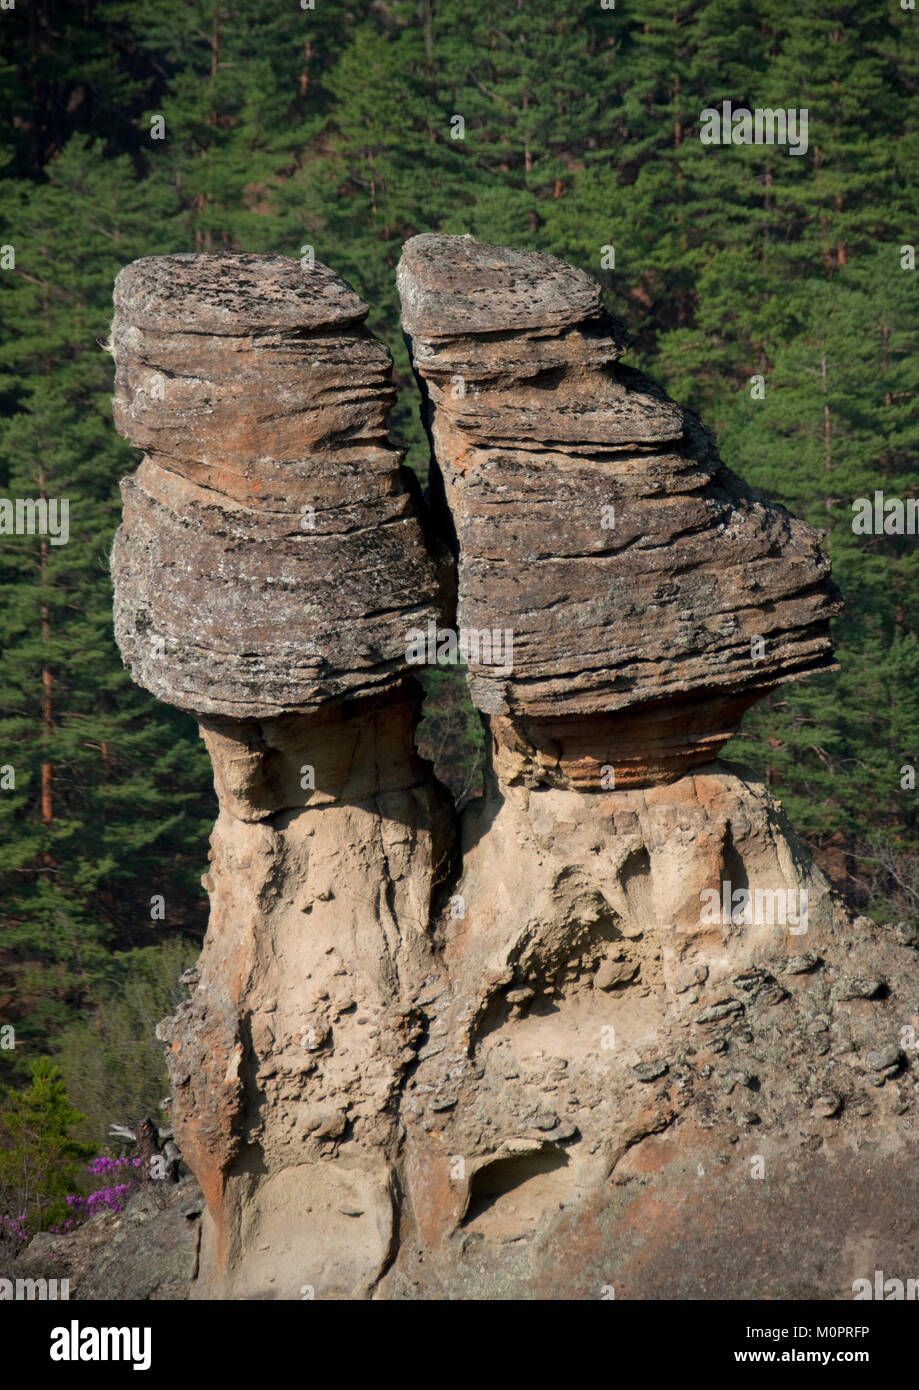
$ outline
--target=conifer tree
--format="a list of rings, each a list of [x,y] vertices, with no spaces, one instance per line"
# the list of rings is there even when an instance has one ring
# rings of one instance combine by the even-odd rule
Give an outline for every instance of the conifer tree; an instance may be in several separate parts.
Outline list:
[[[70,1105],[60,1070],[45,1056],[32,1064],[30,1086],[8,1097],[0,1113],[0,1190],[6,1205],[16,1209],[5,1214],[15,1217],[25,1213],[28,1232],[43,1229],[67,1217],[66,1195],[77,1190],[82,1178],[82,1164],[95,1153],[96,1145],[73,1139],[72,1130],[86,1118]]]
[[[16,986],[15,1016],[22,1043],[37,1042],[81,1000],[88,1000],[111,950],[151,943],[166,926],[200,928],[204,903],[196,881],[203,863],[203,831],[208,819],[206,762],[191,720],[157,707],[128,680],[113,643],[107,559],[119,514],[118,480],[135,465],[132,453],[114,434],[110,414],[112,360],[101,350],[111,319],[111,285],[119,267],[152,243],[150,220],[162,211],[156,189],[136,184],[128,157],[107,160],[100,145],[77,135],[49,166],[46,181],[35,190],[18,181],[2,190],[10,221],[3,238],[15,249],[15,264],[4,272],[0,299],[2,391],[10,404],[0,423],[0,490],[6,502],[0,526],[0,765],[0,822],[4,829],[0,859],[4,922],[0,938],[0,977]],[[164,928],[151,915],[151,898],[165,898]]]

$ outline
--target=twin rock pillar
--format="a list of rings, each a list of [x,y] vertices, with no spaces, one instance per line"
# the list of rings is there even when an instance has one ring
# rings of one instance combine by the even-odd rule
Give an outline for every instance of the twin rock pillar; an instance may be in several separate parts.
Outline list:
[[[258,256],[157,256],[126,267],[115,286],[116,425],[146,456],[124,488],[124,518],[113,551],[116,638],[137,682],[197,718],[213,763],[220,813],[212,836],[209,929],[189,1000],[165,1025],[177,1138],[208,1199],[197,1296],[242,1298],[579,1296],[596,1297],[613,1258],[600,1240],[610,1183],[626,1153],[651,1135],[733,1122],[729,1093],[708,1084],[724,1051],[756,1047],[759,1009],[812,1006],[776,981],[789,962],[837,939],[842,912],[766,790],[715,760],[748,705],[780,683],[832,668],[828,623],[840,605],[813,532],[725,470],[701,422],[620,361],[628,341],[591,278],[551,257],[485,246],[470,238],[423,235],[406,244],[397,280],[433,458],[430,507],[423,501],[386,434],[393,391],[389,353],[363,326],[367,306],[326,267]],[[465,633],[469,689],[492,741],[484,795],[455,819],[449,799],[413,746],[420,696],[406,652],[428,626]],[[704,894],[724,886],[782,893],[783,923],[701,913]],[[797,1067],[791,1024],[760,1068],[785,1078]],[[762,1122],[788,1122],[778,1101]]]

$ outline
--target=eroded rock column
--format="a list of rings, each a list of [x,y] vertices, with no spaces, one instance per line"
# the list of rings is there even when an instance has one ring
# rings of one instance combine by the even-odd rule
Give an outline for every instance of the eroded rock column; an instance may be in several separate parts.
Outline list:
[[[765,1284],[735,1274],[770,1222],[769,1207],[751,1209],[749,1154],[785,1184],[789,1211],[807,1209],[810,1191],[821,1190],[821,1238],[836,1242],[831,1169],[800,1158],[844,1153],[880,1125],[904,1172],[904,1090],[873,1103],[872,1047],[882,1037],[904,1064],[893,1038],[919,976],[913,954],[868,922],[854,926],[766,788],[714,759],[749,705],[778,684],[833,667],[828,621],[841,606],[813,532],[781,508],[759,500],[724,467],[699,420],[621,362],[625,330],[603,311],[598,284],[555,258],[483,245],[468,237],[420,236],[406,244],[398,274],[404,324],[424,400],[442,528],[458,555],[458,629],[467,653],[470,694],[491,728],[493,759],[484,797],[462,813],[462,870],[437,930],[451,986],[430,1006],[435,1048],[407,1082],[404,1243],[380,1290],[388,1297],[564,1298],[701,1296],[774,1296],[809,1257],[777,1255]],[[714,1251],[680,1225],[681,1208],[718,1235]],[[643,1173],[669,1173],[663,1196],[643,1198]],[[855,1221],[862,1231],[874,1220],[870,1202]]]
[[[367,306],[327,268],[269,256],[178,256],[139,260],[120,273],[115,292],[116,423],[146,457],[123,486],[124,518],[113,550],[116,636],[135,681],[198,718],[213,765],[220,810],[210,846],[210,925],[189,1001],[160,1030],[169,1047],[175,1131],[183,1153],[204,1188],[208,1206],[196,1294],[206,1297],[279,1298],[363,1296],[393,1253],[398,1092],[420,1026],[413,1000],[432,971],[428,927],[432,898],[449,869],[451,809],[413,747],[419,697],[405,663],[405,627],[443,619],[450,559],[425,542],[409,480],[386,433],[393,392],[389,353],[363,326]]]

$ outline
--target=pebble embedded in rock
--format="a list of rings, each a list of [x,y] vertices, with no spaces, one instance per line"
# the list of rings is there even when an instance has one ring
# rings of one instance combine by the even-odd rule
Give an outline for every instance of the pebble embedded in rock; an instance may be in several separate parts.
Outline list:
[[[632,1067],[632,1071],[639,1082],[649,1083],[666,1074],[669,1069],[668,1064],[662,1061],[640,1063]]]
[[[877,996],[884,987],[884,981],[876,978],[854,977],[841,976],[837,981],[832,990],[832,998],[841,1001],[853,1000],[862,998],[871,999]]]
[[[900,1063],[902,1056],[901,1050],[897,1044],[891,1043],[878,1049],[870,1051],[865,1055],[865,1062],[868,1069],[874,1072],[881,1072],[897,1068]]]
[[[732,999],[727,999],[711,1006],[698,1015],[696,1022],[702,1024],[717,1021],[730,1015],[743,1011],[743,1006],[739,1001]]]
[[[609,991],[632,980],[638,972],[639,966],[638,962],[604,960],[599,967],[594,977],[594,983],[597,988],[604,991]]]
[[[819,958],[816,954],[809,952],[790,957],[783,968],[783,973],[787,975],[796,975],[810,972],[818,965]]]

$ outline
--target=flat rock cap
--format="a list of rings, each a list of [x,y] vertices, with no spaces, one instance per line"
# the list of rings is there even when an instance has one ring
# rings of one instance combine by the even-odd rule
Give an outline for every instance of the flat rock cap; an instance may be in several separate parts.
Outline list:
[[[397,276],[402,305],[402,325],[411,336],[450,336],[498,330],[563,329],[598,315],[602,312],[601,286],[587,274],[551,255],[483,244],[470,236],[423,234],[411,238],[404,246]]]
[[[354,291],[329,268],[317,262],[310,268],[294,258],[248,254],[176,254],[141,258],[126,266],[117,277],[114,294],[115,311],[126,315],[136,327],[160,332],[239,336],[247,333],[362,322],[369,308]]]

